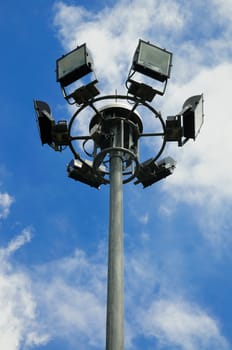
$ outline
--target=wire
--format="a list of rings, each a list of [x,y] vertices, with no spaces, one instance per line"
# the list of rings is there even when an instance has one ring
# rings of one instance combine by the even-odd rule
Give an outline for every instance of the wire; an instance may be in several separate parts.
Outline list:
[[[84,142],[82,144],[83,151],[87,154],[85,155],[89,155],[87,156],[92,157],[94,156],[94,151],[91,153],[88,152],[85,148],[86,143],[91,139],[88,139],[84,140]]]

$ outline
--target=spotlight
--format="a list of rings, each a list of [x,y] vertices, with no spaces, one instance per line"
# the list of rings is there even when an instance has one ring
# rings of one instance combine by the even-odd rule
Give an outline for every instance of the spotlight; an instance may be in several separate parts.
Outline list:
[[[142,183],[144,188],[149,186],[158,181],[172,174],[175,168],[176,162],[171,157],[167,157],[163,159],[156,163],[154,159],[150,159],[141,164],[140,165],[139,171],[137,177],[138,179],[134,184]]]
[[[183,136],[189,139],[191,138],[195,140],[196,138],[199,133],[204,121],[203,102],[203,93],[202,95],[198,95],[194,96],[191,97],[186,100],[183,106],[182,112],[183,118]]]
[[[190,138],[195,140],[200,131],[201,128],[204,121],[203,102],[203,95],[196,95],[187,99],[183,105],[182,110],[179,114],[175,116],[171,116],[167,117],[166,124],[166,141],[177,141],[179,146],[183,146]]]
[[[83,44],[67,54],[58,59],[56,63],[57,67],[56,71],[57,75],[57,80],[61,85],[63,87],[67,86],[93,71],[93,61],[92,57],[85,44]]]
[[[140,39],[138,46],[135,52],[132,65],[132,69],[145,75],[162,82],[166,81],[170,76],[171,65],[172,59],[172,53],[151,44]]]
[[[127,82],[132,83],[127,91],[135,96],[151,102],[154,97],[156,93],[163,95],[166,89],[167,81],[170,76],[171,67],[172,59],[172,53],[151,44],[140,39],[134,55],[131,68]],[[148,85],[144,84],[140,84],[133,79],[131,79],[136,72],[144,75],[160,82],[165,83],[163,89],[153,88]]]
[[[34,100],[34,106],[36,113],[37,121],[39,129],[40,137],[42,145],[45,144],[52,144],[52,129],[55,124],[55,122],[51,114],[51,111],[49,106],[46,102],[42,101]]]
[[[63,146],[69,145],[69,138],[68,130],[67,121],[64,120],[60,121],[56,124],[51,114],[51,111],[49,106],[46,102],[42,101],[34,100],[34,106],[36,113],[40,136],[42,144],[47,144],[55,150],[57,151],[61,151]]]
[[[87,160],[86,161],[82,161],[78,159],[74,159],[69,163],[67,167],[68,177],[69,177],[77,181],[79,181],[84,183],[92,187],[99,189],[100,185],[105,184],[107,183],[102,176],[103,176],[103,169],[102,167],[98,168],[98,174],[97,172],[93,170],[91,162]]]
[[[85,76],[94,71],[93,66],[94,66],[92,56],[89,50],[87,48],[85,43],[67,54],[63,56],[56,61],[56,74],[57,82],[59,82],[61,86],[64,96],[68,100],[72,95],[68,96],[65,87],[75,82]]]

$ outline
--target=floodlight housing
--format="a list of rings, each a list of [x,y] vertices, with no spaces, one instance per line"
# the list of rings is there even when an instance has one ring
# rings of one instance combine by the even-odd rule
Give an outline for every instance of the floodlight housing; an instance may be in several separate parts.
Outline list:
[[[140,168],[137,177],[138,181],[137,179],[134,184],[142,183],[143,187],[145,188],[159,181],[172,174],[175,168],[176,163],[174,159],[170,157],[167,157],[157,162],[155,162],[153,158],[150,159],[140,164]]]
[[[53,139],[52,136],[52,131],[53,127],[55,124],[55,122],[51,114],[51,111],[49,106],[46,102],[37,100],[34,100],[34,108],[36,113],[37,121],[39,129],[40,137],[42,145],[45,144],[52,144]]]
[[[133,58],[132,69],[133,70],[141,73],[152,78],[162,82],[166,81],[170,77],[170,73],[172,60],[172,53],[151,44],[140,39],[136,50]]]
[[[191,138],[195,140],[197,136],[199,133],[204,121],[203,100],[203,93],[202,95],[198,95],[194,96],[191,97],[186,100],[183,106],[182,112],[183,120],[183,136],[187,138],[185,139],[189,139]]]
[[[166,120],[166,133],[165,135],[166,141],[170,142],[171,141],[177,141],[179,146],[182,144],[182,133],[181,116],[179,115],[175,116],[168,116]]]
[[[60,120],[55,126],[54,124],[52,135],[55,146],[65,146],[69,145],[69,141],[70,137],[69,137],[67,121],[65,120]]]
[[[105,184],[108,182],[100,175],[102,173],[100,168],[99,170],[99,174],[95,171],[94,171],[92,165],[91,167],[91,162],[86,161],[82,161],[78,159],[74,159],[68,164],[67,168],[68,176],[69,177],[77,181],[83,182],[84,183],[92,187],[99,189],[100,185]]]
[[[128,89],[128,93],[133,95],[138,98],[142,100],[140,101],[146,101],[151,102],[155,96],[157,92],[157,91],[150,86],[143,83],[140,83],[135,81],[131,79],[127,79],[130,84],[129,88]]]
[[[56,72],[57,80],[63,88],[71,84],[80,79],[89,73],[93,72],[93,60],[91,55],[85,44],[83,44],[67,54],[63,56],[56,61]]]
[[[66,99],[72,99],[79,105],[86,103],[91,100],[95,97],[100,94],[100,92],[97,88],[96,85],[98,82],[98,80],[95,80],[86,85],[82,86],[74,91],[74,92],[67,96],[66,95]]]

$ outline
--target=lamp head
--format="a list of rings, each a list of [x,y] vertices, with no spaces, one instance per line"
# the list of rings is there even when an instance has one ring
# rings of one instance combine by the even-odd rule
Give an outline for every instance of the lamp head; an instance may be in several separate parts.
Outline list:
[[[135,184],[142,183],[143,187],[145,188],[159,181],[172,174],[175,168],[176,163],[174,159],[170,157],[167,157],[157,162],[154,161],[154,159],[149,159],[141,164],[140,163],[140,168],[137,176],[138,180],[136,180]]]
[[[134,54],[132,64],[128,78],[126,84],[129,93],[133,95],[137,98],[143,101],[147,101],[151,102],[156,94],[163,95],[166,89],[167,81],[170,76],[171,67],[172,63],[172,53],[151,44],[140,39],[138,45]],[[145,80],[145,84],[140,82],[136,81],[140,74],[146,77]],[[154,81],[147,84],[148,78]],[[128,87],[127,83],[130,83],[130,86]],[[144,80],[144,77],[141,78]]]
[[[204,121],[203,102],[203,93],[202,95],[198,95],[194,96],[191,97],[186,100],[183,106],[182,112],[183,118],[183,136],[187,138],[187,139],[191,138],[195,140],[197,136],[199,133]]]
[[[63,56],[56,61],[56,72],[57,80],[60,84],[62,88],[63,88],[71,84],[80,79],[89,73],[93,72],[93,60],[91,55],[85,44],[83,44],[67,54]]]
[[[177,141],[179,146],[183,146],[190,138],[195,140],[199,133],[204,121],[203,102],[204,102],[203,98],[203,94],[201,95],[196,95],[191,97],[187,99],[183,105],[181,112],[174,116],[167,117],[166,124],[166,141]]]
[[[82,161],[78,159],[73,159],[68,165],[67,167],[68,177],[86,184],[92,187],[99,189],[100,185],[105,184],[107,183],[104,178],[103,178],[101,169],[99,167],[99,174],[94,171],[90,161]]]
[[[37,100],[34,100],[34,108],[36,113],[37,123],[38,124],[41,141],[42,144],[52,144],[53,139],[52,138],[52,131],[53,127],[55,124],[55,122],[51,114],[51,111],[49,106],[46,102]]]
[[[61,151],[63,146],[67,146],[69,143],[69,137],[67,121],[63,120],[59,121],[56,123],[51,114],[50,106],[44,101],[34,100],[34,107],[36,112],[37,122],[39,129],[40,136],[42,145],[47,144],[52,148],[57,151]]]
[[[172,59],[172,53],[151,44],[140,39],[138,46],[136,50],[133,58],[132,69],[145,75],[162,82],[166,81],[170,76],[171,65]]]

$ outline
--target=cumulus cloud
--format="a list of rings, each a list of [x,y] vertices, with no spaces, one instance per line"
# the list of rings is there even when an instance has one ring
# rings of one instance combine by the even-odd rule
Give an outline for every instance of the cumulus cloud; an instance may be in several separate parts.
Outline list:
[[[25,349],[35,345],[42,345],[47,342],[48,338],[47,333],[42,331],[43,327],[38,325],[37,320],[37,307],[32,288],[31,280],[25,272],[18,267],[12,265],[10,258],[14,252],[26,243],[30,241],[31,232],[27,229],[9,243],[7,247],[1,248],[0,253],[0,307],[1,311],[0,318],[0,348],[7,350],[18,350],[23,348]]]
[[[177,105],[181,106],[186,97],[199,93],[204,92],[205,106],[204,105],[205,120],[201,131],[196,141],[197,142],[189,141],[181,150],[170,145],[167,152],[177,160],[177,166],[173,175],[168,178],[162,185],[165,192],[172,200],[167,203],[166,208],[169,212],[173,212],[176,204],[181,202],[187,204],[193,208],[193,214],[201,228],[201,232],[214,247],[220,248],[230,246],[231,240],[231,225],[228,224],[228,220],[231,210],[231,203],[232,193],[231,189],[232,175],[232,166],[229,158],[232,153],[232,145],[230,135],[230,131],[232,128],[232,122],[230,116],[230,82],[232,79],[232,64],[228,62],[223,62],[214,67],[201,69],[199,73],[188,83],[181,86],[175,84],[170,88],[167,98],[167,104],[164,109],[169,111],[173,110],[172,105]]]
[[[205,106],[205,122],[197,140],[195,143],[191,141],[180,151],[171,150],[178,156],[178,168],[174,176],[170,178],[170,185],[177,197],[180,192],[180,187],[186,190],[180,197],[187,200],[188,194],[190,201],[194,200],[194,194],[196,199],[210,196],[214,200],[231,198],[232,194],[231,189],[228,185],[231,181],[231,173],[232,167],[228,157],[232,150],[232,145],[230,141],[230,130],[232,126],[230,115],[230,96],[229,83],[232,78],[232,64],[224,63],[212,69],[207,69],[203,70],[189,83],[183,86],[174,96],[181,106],[181,93],[184,92],[185,96],[189,95],[192,89],[193,94],[199,91],[204,92]],[[212,80],[216,84],[211,84]]]
[[[14,262],[12,258],[14,253],[31,240],[31,233],[29,229],[25,229],[21,234],[12,239],[6,247],[0,247],[0,307],[1,311],[0,320],[0,348],[6,350],[24,350],[47,344],[50,340],[59,338],[69,342],[73,342],[80,347],[82,342],[90,347],[103,346],[105,330],[105,292],[106,270],[105,265],[89,261],[84,252],[77,250],[72,256],[43,265],[27,268]]]
[[[146,334],[157,338],[162,348],[162,346],[168,345],[170,349],[177,347],[181,349],[188,350],[202,349],[203,350],[216,350],[218,349],[225,350],[229,349],[227,342],[223,336],[221,336],[218,324],[214,319],[198,306],[184,301],[167,300],[162,299],[153,303],[146,312],[142,312],[140,316],[143,321],[141,326]]]
[[[135,346],[137,340],[142,336],[146,338],[160,349],[172,349],[195,350],[199,349],[206,350],[215,350],[219,349],[226,350],[230,348],[226,338],[223,336],[220,323],[203,305],[193,302],[190,291],[186,292],[186,286],[182,285],[183,282],[178,281],[178,275],[182,275],[183,265],[183,261],[178,261],[180,257],[174,257],[173,252],[166,257],[163,262],[156,260],[151,263],[152,259],[151,255],[145,250],[140,250],[139,256],[135,251],[126,256],[126,314],[128,325],[131,347]]]
[[[0,306],[1,310],[0,321],[0,347],[6,350],[13,350],[28,349],[47,344],[54,339],[64,340],[74,346],[84,347],[88,349],[103,347],[105,342],[106,264],[98,254],[87,257],[84,251],[76,249],[72,255],[51,262],[43,265],[38,265],[27,269],[11,260],[11,255],[29,241],[31,235],[29,230],[27,229],[10,242],[7,247],[1,248],[0,287]],[[186,300],[174,300],[166,295],[172,295],[167,287],[167,280],[162,277],[163,273],[157,265],[151,264],[150,257],[146,252],[140,253],[139,259],[136,251],[129,253],[126,257],[126,339],[127,348],[133,348],[139,336],[152,337],[162,345],[168,345],[170,349],[175,346],[179,346],[185,350],[228,349],[227,343],[220,331],[220,327],[217,321],[196,303],[194,305]],[[155,294],[157,301],[153,302]]]
[[[106,266],[87,258],[86,254],[80,250],[76,250],[73,255],[50,263],[43,266],[37,266],[35,280],[36,290],[42,292],[36,294],[41,308],[41,316],[52,337],[65,339],[80,347],[84,346],[93,347],[104,347],[105,323],[105,301],[106,279]]]

